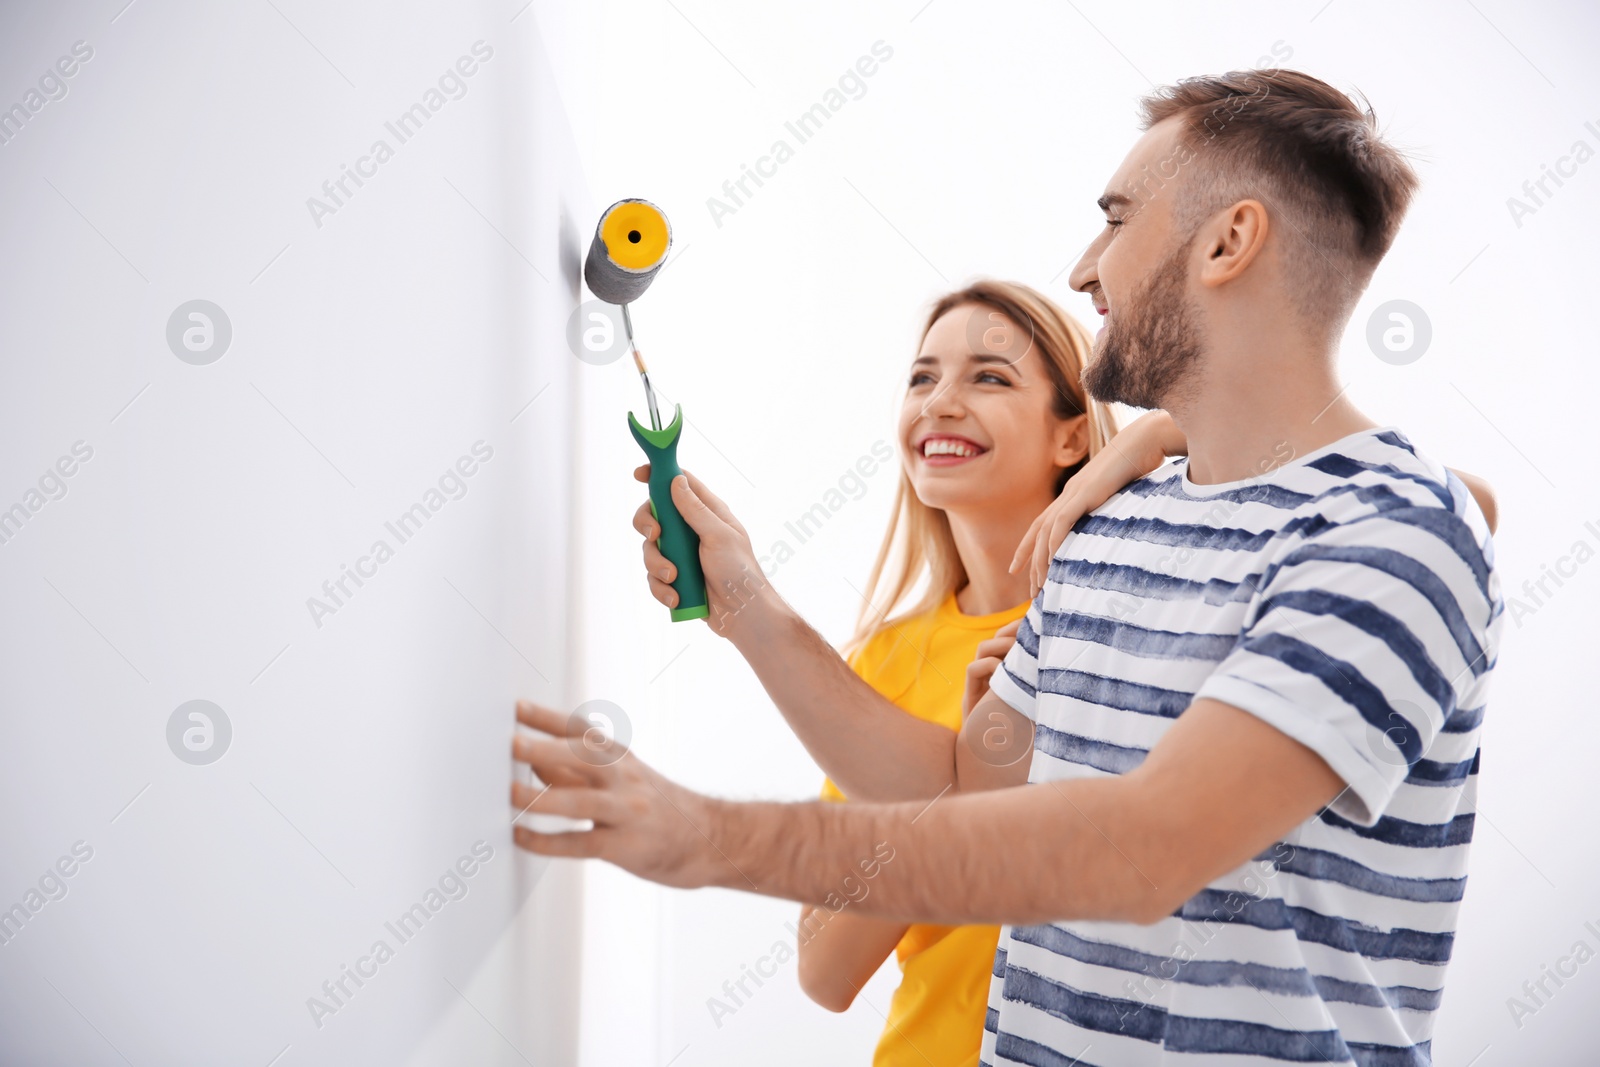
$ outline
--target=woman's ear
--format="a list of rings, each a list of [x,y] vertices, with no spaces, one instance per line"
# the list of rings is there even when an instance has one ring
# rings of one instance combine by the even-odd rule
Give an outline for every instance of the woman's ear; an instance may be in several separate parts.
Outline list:
[[[1088,457],[1090,424],[1088,414],[1080,414],[1071,418],[1059,421],[1056,426],[1056,447],[1055,464],[1062,469],[1071,468]]]

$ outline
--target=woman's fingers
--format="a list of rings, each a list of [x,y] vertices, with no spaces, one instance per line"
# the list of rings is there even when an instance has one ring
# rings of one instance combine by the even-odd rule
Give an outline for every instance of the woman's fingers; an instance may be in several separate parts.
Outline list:
[[[1041,526],[1049,512],[1049,508],[1036,517],[1020,541],[1013,558],[1008,568],[1008,573],[1016,573],[1020,566],[1026,561],[1031,561],[1035,545]]]
[[[970,713],[988,689],[990,680],[1000,664],[1000,659],[992,655],[980,656],[967,666],[963,700],[963,715]]]
[[[649,463],[638,466],[634,471],[634,476],[637,481],[644,482],[648,482],[650,470],[652,470]]]
[[[1046,525],[1041,531],[1034,545],[1033,555],[1029,567],[1030,587],[1036,592],[1041,589],[1048,570],[1048,565],[1053,552],[1050,542],[1053,535],[1053,525]]]
[[[1042,588],[1047,577],[1050,563],[1084,512],[1074,503],[1062,502],[1062,506],[1056,509],[1035,547],[1034,561],[1031,573],[1032,583],[1035,590]]]
[[[1047,570],[1048,562],[1060,546],[1062,528],[1069,530],[1084,513],[1081,501],[1080,476],[1069,481],[1058,496],[1033,522],[1020,542],[1008,572],[1015,573],[1027,562],[1034,589],[1041,588],[1043,581],[1043,571]]]
[[[1049,565],[1054,553],[1052,542],[1055,531],[1053,526],[1041,532],[1030,567],[1030,584],[1035,593],[1042,588],[1047,577]]]
[[[995,638],[987,639],[979,644],[975,654],[976,658],[1002,656],[1008,652],[1015,640],[1010,636],[1002,638]]]
[[[974,661],[967,668],[963,706],[968,712],[986,692],[993,675],[999,668],[1014,643],[1015,632],[1020,620],[1000,629],[995,637],[984,640],[977,647]]]
[[[991,651],[973,660],[967,667],[967,674],[969,678],[986,678],[993,674],[1000,664],[1000,658]]]

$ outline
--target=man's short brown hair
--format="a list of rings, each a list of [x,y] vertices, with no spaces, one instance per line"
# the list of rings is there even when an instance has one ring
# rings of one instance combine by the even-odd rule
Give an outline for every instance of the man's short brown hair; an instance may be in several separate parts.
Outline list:
[[[1298,309],[1314,322],[1341,328],[1394,238],[1419,182],[1404,155],[1381,138],[1371,105],[1359,108],[1347,95],[1311,75],[1287,69],[1261,69],[1185,79],[1151,93],[1139,102],[1144,130],[1173,116],[1182,123],[1184,148],[1192,154],[1175,215],[1180,235],[1187,244],[1200,224],[1217,211],[1245,199],[1260,199],[1277,224]]]

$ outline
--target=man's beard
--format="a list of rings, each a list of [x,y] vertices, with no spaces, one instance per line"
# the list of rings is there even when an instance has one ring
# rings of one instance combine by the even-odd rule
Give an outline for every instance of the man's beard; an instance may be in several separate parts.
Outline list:
[[[1200,366],[1197,309],[1184,293],[1187,272],[1188,242],[1181,242],[1140,290],[1124,302],[1097,341],[1092,358],[1081,379],[1085,389],[1094,399],[1148,409],[1169,406],[1184,385],[1191,386]]]

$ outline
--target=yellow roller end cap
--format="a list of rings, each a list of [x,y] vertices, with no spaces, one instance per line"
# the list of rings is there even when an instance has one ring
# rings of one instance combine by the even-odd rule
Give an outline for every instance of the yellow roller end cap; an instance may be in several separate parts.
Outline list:
[[[666,254],[670,241],[670,231],[665,215],[652,205],[642,201],[625,201],[614,206],[602,221],[600,234],[609,258],[618,265],[630,271],[646,270],[658,264]]]

